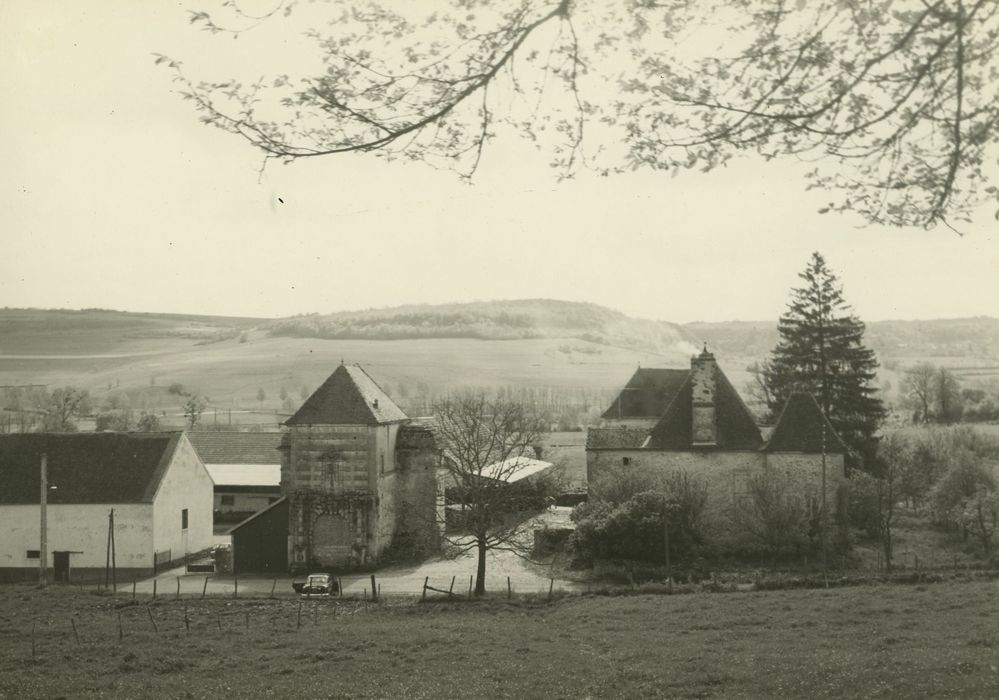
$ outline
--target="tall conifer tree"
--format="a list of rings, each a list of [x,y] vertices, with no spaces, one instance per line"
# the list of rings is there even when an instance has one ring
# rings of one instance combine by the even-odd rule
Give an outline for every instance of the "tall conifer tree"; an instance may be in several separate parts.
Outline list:
[[[863,345],[864,325],[845,301],[837,277],[827,268],[823,256],[815,251],[805,270],[798,275],[804,282],[803,286],[793,289],[788,309],[779,320],[779,340],[764,370],[771,415],[777,416],[792,392],[807,391],[813,395],[841,437],[854,452],[854,457],[862,459],[872,453],[874,435],[885,415],[885,409],[874,385],[878,363],[873,351]]]

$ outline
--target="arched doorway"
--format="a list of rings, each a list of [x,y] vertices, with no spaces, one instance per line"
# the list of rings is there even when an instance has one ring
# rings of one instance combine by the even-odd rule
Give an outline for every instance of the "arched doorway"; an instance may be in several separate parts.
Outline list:
[[[352,550],[351,545],[352,541],[349,524],[345,518],[336,515],[324,514],[317,517],[313,524],[311,543],[312,559],[318,564],[324,566],[342,566],[348,563]]]

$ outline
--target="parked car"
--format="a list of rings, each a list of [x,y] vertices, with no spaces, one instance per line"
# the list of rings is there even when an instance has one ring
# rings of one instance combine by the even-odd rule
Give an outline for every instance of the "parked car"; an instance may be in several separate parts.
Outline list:
[[[309,574],[303,582],[293,582],[293,587],[296,592],[304,596],[331,596],[339,592],[338,587],[337,580],[329,574],[321,573],[319,574]]]

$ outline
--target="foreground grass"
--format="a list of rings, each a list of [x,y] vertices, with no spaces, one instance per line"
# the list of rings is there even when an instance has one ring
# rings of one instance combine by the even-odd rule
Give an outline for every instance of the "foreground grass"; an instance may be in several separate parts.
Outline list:
[[[0,587],[0,697],[387,697],[410,698],[435,697],[999,697],[999,603],[995,581],[759,593],[565,598],[549,604],[524,601],[465,603],[306,601],[298,618],[298,601],[252,600],[159,601],[148,606],[63,588]],[[70,618],[75,621],[81,639],[76,643]],[[185,607],[191,631],[184,630]]]

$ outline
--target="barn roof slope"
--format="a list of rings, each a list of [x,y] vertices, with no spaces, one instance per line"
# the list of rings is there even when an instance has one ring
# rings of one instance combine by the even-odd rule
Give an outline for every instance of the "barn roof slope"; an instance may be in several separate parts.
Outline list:
[[[722,371],[715,367],[715,410],[716,442],[711,449],[730,450],[758,450],[763,444],[762,436],[750,411]],[[647,447],[658,450],[687,450],[693,448],[693,401],[692,382],[689,375],[660,420],[650,431]]]
[[[345,365],[341,364],[319,388],[307,399],[296,413],[286,421],[284,425],[377,425],[405,421],[409,418],[359,365]]]
[[[766,447],[768,452],[790,452],[821,453],[824,448],[827,453],[846,453],[847,449],[833,426],[823,414],[814,397],[807,393],[796,393],[789,396]]]
[[[607,420],[644,418],[651,419],[659,418],[670,404],[690,374],[689,369],[639,368],[629,380],[618,396],[607,410],[602,414],[602,418]]]
[[[49,490],[47,500],[49,504],[132,503],[151,503],[183,434],[179,432],[167,433],[37,433],[0,435],[0,504],[37,504],[40,500],[40,471],[41,455],[46,453]]]
[[[205,464],[270,465],[281,463],[281,453],[279,449],[283,436],[283,432],[245,432],[228,431],[224,432],[188,432],[187,437]]]

